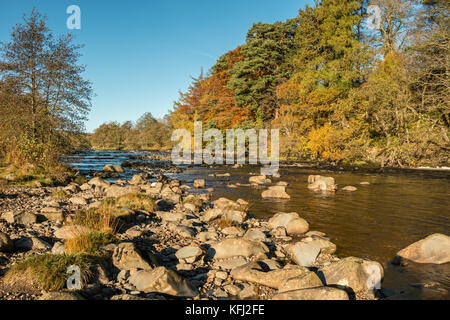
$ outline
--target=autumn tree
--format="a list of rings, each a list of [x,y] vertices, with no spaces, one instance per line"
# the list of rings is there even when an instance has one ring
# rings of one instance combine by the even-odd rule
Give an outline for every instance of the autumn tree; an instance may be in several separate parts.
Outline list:
[[[276,87],[282,83],[288,80],[291,74],[287,64],[285,63],[287,58],[292,52],[294,48],[294,44],[293,39],[296,32],[297,23],[297,19],[292,19],[285,22],[279,22],[272,24],[260,23],[254,24],[252,28],[248,31],[246,43],[242,47],[240,51],[242,59],[236,63],[230,71],[231,77],[227,87],[234,91],[237,106],[248,109],[255,114],[260,127],[264,121],[270,120],[276,117],[278,112],[279,104],[276,94]]]
[[[82,132],[84,122],[91,105],[92,90],[91,83],[82,77],[85,67],[78,63],[80,55],[79,50],[81,46],[73,43],[73,38],[70,34],[56,38],[46,26],[45,19],[34,8],[29,17],[24,16],[24,22],[15,26],[11,34],[11,41],[0,46],[0,80],[2,80],[2,94],[3,98],[0,104],[0,116],[3,123],[10,121],[16,125],[17,129],[5,142],[11,150],[19,153],[17,159],[39,163],[51,161],[58,161],[60,154],[69,151],[72,145],[71,140]]]

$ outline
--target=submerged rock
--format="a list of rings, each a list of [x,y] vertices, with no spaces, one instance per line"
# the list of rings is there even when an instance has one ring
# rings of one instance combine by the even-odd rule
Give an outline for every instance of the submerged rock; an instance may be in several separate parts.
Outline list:
[[[398,252],[395,260],[394,258],[394,262],[397,262],[403,258],[417,263],[430,264],[444,264],[450,262],[450,237],[446,235],[442,234],[433,234],[424,239],[412,244],[404,249]]]

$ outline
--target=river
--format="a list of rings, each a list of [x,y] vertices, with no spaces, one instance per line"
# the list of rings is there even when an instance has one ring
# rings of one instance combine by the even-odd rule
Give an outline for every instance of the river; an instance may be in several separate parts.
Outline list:
[[[384,292],[393,299],[450,299],[450,264],[440,265],[422,265],[410,263],[406,266],[395,266],[390,263],[396,252],[414,242],[434,233],[450,234],[450,171],[395,171],[383,173],[342,172],[296,167],[281,167],[281,180],[289,183],[287,191],[291,196],[291,200],[262,200],[261,193],[263,189],[249,186],[228,187],[229,184],[248,184],[248,179],[251,174],[259,174],[259,168],[246,166],[241,169],[193,167],[189,166],[181,173],[167,175],[189,185],[196,179],[205,179],[207,186],[215,189],[213,198],[226,197],[234,200],[241,198],[251,203],[250,213],[261,218],[266,218],[277,212],[296,212],[309,222],[311,230],[324,231],[338,247],[337,255],[342,257],[353,256],[376,260],[383,264],[385,275],[383,284]],[[93,171],[99,171],[107,164],[120,164],[125,161],[147,153],[143,152],[115,151],[95,151],[71,157],[67,160],[82,173],[88,175]],[[340,188],[351,184],[359,189],[354,193],[341,192],[330,194],[312,192],[307,189],[307,179],[312,173],[334,177]],[[218,179],[209,175],[213,173],[231,173],[230,179]],[[128,179],[139,171],[127,169],[121,178]],[[364,181],[371,185],[359,185]]]

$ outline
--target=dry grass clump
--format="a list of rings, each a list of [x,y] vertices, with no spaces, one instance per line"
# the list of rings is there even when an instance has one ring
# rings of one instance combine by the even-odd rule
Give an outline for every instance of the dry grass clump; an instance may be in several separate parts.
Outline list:
[[[140,193],[134,193],[132,194],[128,194],[120,197],[116,199],[115,203],[116,207],[122,208],[126,208],[132,210],[139,211],[143,211],[151,213],[155,211],[157,207],[154,199],[150,196]]]
[[[95,262],[94,258],[87,255],[68,255],[64,254],[58,255],[48,254],[32,256],[15,264],[8,270],[3,278],[3,283],[13,286],[23,286],[33,288],[38,290],[57,291],[64,289],[66,285],[67,279],[71,276],[67,272],[68,267],[74,265],[79,267],[81,272],[81,285],[83,286],[88,283],[92,276],[91,267]]]
[[[117,214],[114,210],[112,210],[105,208],[100,208],[96,209],[91,209],[84,211],[79,211],[72,220],[72,224],[89,228],[90,230],[105,233],[110,233],[114,234],[119,229],[120,223],[118,219]]]
[[[93,231],[94,232],[84,233],[80,234],[73,238],[69,239],[65,241],[65,251],[69,254],[78,254],[97,255],[101,255],[101,248],[106,245],[117,242],[117,237],[112,233],[107,233],[103,232]]]

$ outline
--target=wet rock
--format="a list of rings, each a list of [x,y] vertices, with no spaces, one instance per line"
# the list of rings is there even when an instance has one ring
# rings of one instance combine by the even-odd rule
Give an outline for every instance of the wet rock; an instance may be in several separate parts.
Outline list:
[[[309,272],[307,268],[298,267],[290,269],[286,269],[264,272],[260,264],[256,262],[252,262],[232,270],[230,276],[237,280],[254,283],[266,286],[271,288],[278,289],[289,279],[297,277],[304,275]]]
[[[132,243],[128,242],[120,244],[116,247],[112,256],[112,259],[114,266],[121,270],[130,270],[134,269],[151,270],[152,268],[151,264],[144,258],[140,250]]]
[[[180,260],[186,261],[188,263],[193,263],[198,260],[198,259],[203,253],[201,249],[197,246],[189,246],[179,249],[175,254],[175,256]]]
[[[190,283],[175,272],[167,269],[164,267],[159,267],[150,271],[141,270],[136,272],[130,276],[129,281],[139,291],[147,293],[156,292],[181,297],[195,297],[197,293]]]
[[[231,239],[226,239],[218,243],[211,246],[210,252],[214,259],[226,259],[235,257],[239,256],[246,257],[250,257],[255,256],[264,255],[269,252],[268,248],[265,244],[260,241],[248,239],[240,238],[229,238]]]
[[[310,190],[319,191],[325,191],[334,192],[338,189],[335,183],[335,179],[331,177],[325,177],[318,175],[312,175],[308,177],[308,187]]]
[[[327,286],[334,286],[343,289],[350,293],[365,292],[369,292],[378,286],[379,286],[384,276],[384,270],[380,263],[353,257],[348,257],[322,268],[317,272]]]
[[[9,211],[2,214],[1,218],[9,223],[13,224],[13,223],[25,225],[29,225],[37,223],[37,219],[36,215],[30,212],[17,212]]]
[[[121,173],[125,172],[124,171],[124,170],[121,166],[117,165],[105,165],[102,170],[104,172]]]
[[[270,184],[273,182],[265,176],[252,176],[254,177],[250,177],[249,180],[250,184],[259,185]]]
[[[354,192],[358,190],[356,187],[352,186],[347,186],[343,188],[342,191],[349,192]]]
[[[41,296],[39,300],[58,301],[78,300],[85,300],[81,295],[75,292],[70,292],[67,291],[63,292],[48,292]]]
[[[14,250],[14,244],[8,235],[4,233],[0,232],[0,252],[10,252]]]
[[[398,252],[395,260],[394,258],[394,262],[397,262],[402,259],[405,259],[413,261],[417,263],[430,264],[444,264],[450,262],[450,237],[446,235],[442,234],[433,234],[424,239],[417,242]]]
[[[269,187],[269,189],[263,192],[262,195],[263,198],[267,198],[286,199],[290,199],[291,197],[287,194],[285,186],[271,186],[273,187]]]
[[[344,291],[336,288],[326,287],[321,287],[317,288],[313,288],[293,291],[278,294],[273,297],[272,300],[306,300],[310,301],[315,300],[349,300],[348,294]]]
[[[194,188],[201,189],[205,188],[206,184],[204,179],[197,179],[199,180],[194,180]]]

